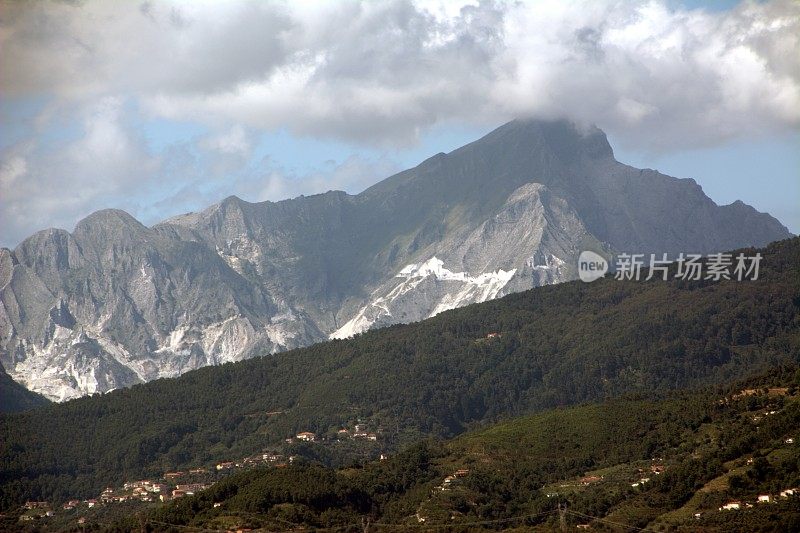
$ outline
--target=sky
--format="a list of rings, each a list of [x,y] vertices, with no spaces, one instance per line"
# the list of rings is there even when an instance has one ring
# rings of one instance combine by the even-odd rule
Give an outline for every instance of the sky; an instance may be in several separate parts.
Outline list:
[[[278,200],[337,189],[355,193],[438,152],[449,152],[514,118],[567,119],[580,124],[594,124],[606,131],[619,161],[679,177],[693,177],[716,203],[727,204],[739,199],[773,215],[797,235],[800,227],[800,2],[785,0],[754,2],[645,1],[416,2],[408,0],[304,2],[234,1],[0,1],[0,246],[13,247],[36,231],[50,227],[73,228],[76,222],[98,208],[123,208],[146,224],[206,207],[233,194],[249,201]]]

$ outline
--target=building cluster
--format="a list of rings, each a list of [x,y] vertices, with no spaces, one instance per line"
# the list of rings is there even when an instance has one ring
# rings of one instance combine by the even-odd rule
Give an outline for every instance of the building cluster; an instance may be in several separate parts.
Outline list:
[[[458,484],[462,478],[466,477],[469,473],[469,469],[459,469],[444,478],[442,484],[436,487],[436,490],[443,491],[447,491],[451,490],[454,486]]]
[[[289,456],[288,458],[284,455],[272,452],[266,452],[243,458],[237,461],[225,461],[215,464],[215,471],[220,472],[236,469],[253,467],[263,465],[269,465],[281,467],[286,466],[287,462],[292,463],[296,458],[296,456]]]
[[[224,461],[216,464],[213,470],[201,467],[193,468],[186,471],[166,471],[159,480],[146,479],[126,482],[119,488],[106,487],[98,497],[84,500],[72,499],[64,503],[61,508],[66,512],[82,508],[87,509],[100,505],[129,502],[163,502],[195,494],[212,486],[214,481],[197,482],[198,479],[208,479],[212,471],[219,473],[223,471],[269,464],[280,468],[295,460],[294,456],[286,458],[284,455],[272,452],[266,452],[235,461]],[[55,515],[50,502],[29,501],[24,505],[25,513],[19,517],[22,522]],[[86,518],[80,517],[79,522],[84,523]]]
[[[167,501],[188,495],[192,495],[211,486],[214,482],[202,483],[194,483],[174,484],[174,488],[170,489],[171,485],[159,481],[143,480],[126,482],[121,489],[114,489],[108,486],[99,497],[100,503],[119,503],[130,501],[152,502],[157,501]],[[186,475],[186,472],[169,472],[164,474],[164,480],[174,481]],[[206,469],[194,469],[195,474],[207,473]]]
[[[190,496],[208,488],[214,484],[212,483],[192,483],[188,484],[180,484],[176,485],[175,489],[171,493],[172,500],[178,498],[185,496]]]
[[[666,467],[662,464],[660,464],[661,459],[658,459],[659,463],[655,463],[650,466],[649,469],[639,468],[637,470],[638,478],[631,483],[631,487],[636,488],[650,482],[650,475],[660,475],[666,471]]]
[[[354,439],[360,439],[372,441],[379,441],[378,433],[372,432],[368,430],[366,424],[358,422],[351,428],[343,427],[337,430],[335,438],[339,440]],[[320,442],[326,440],[325,437],[321,437],[313,432],[307,431],[303,431],[298,433],[293,437],[286,438],[285,441],[290,444],[296,442]]]
[[[781,491],[777,497],[772,494],[760,494],[754,502],[748,502],[740,500],[734,500],[726,503],[718,508],[719,511],[733,511],[740,510],[744,508],[752,508],[756,504],[765,504],[774,503],[781,499],[797,498],[800,494],[800,489],[796,488],[789,488]]]
[[[735,400],[751,396],[765,395],[773,397],[787,396],[790,390],[786,387],[774,387],[776,388],[758,389],[744,389],[732,395],[730,399]]]
[[[20,516],[19,521],[30,521],[42,517],[49,517],[54,515],[52,508],[48,502],[33,501],[29,501],[24,504],[25,513]]]
[[[352,430],[345,428],[341,428],[337,433],[338,438],[364,439],[372,441],[377,441],[379,436],[375,433],[369,432],[366,425],[361,423],[356,423]]]

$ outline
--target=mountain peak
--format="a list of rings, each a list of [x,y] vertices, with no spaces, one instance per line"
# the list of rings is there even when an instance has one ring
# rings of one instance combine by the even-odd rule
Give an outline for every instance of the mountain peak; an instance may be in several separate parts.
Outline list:
[[[112,226],[122,226],[131,227],[144,226],[130,214],[123,210],[118,209],[108,208],[94,212],[78,222],[76,226],[76,231],[80,228],[97,225]]]
[[[612,149],[604,132],[596,127],[582,127],[566,120],[540,120],[519,118],[508,122],[475,141],[446,154],[438,154],[422,162],[418,166],[396,174],[370,187],[358,196],[363,200],[374,200],[397,208],[391,215],[396,221],[424,209],[437,213],[451,205],[462,204],[479,217],[503,204],[511,193],[523,185],[534,181],[563,188],[570,187],[568,182],[588,167],[596,167],[615,162]]]
[[[224,199],[218,204],[221,206],[226,207],[231,205],[235,205],[239,206],[243,204],[249,203],[235,195],[230,195]]]
[[[477,141],[449,153],[436,155],[351,197],[340,190],[275,202],[250,203],[233,196],[202,211],[171,219],[149,230],[124,211],[110,209],[96,212],[80,222],[72,234],[56,230],[40,234],[13,252],[0,252],[0,300],[14,305],[0,305],[0,359],[11,375],[58,400],[183,372],[198,367],[306,345],[342,331],[350,333],[384,325],[422,319],[447,309],[571,278],[581,248],[634,253],[715,252],[762,244],[790,236],[778,221],[740,203],[720,208],[694,183],[615,162],[609,142],[602,130],[559,120],[518,119],[503,125]],[[57,305],[62,294],[69,307],[62,312]],[[73,345],[85,331],[91,341]]]
[[[108,243],[128,239],[136,235],[141,235],[149,231],[144,225],[127,212],[119,209],[104,209],[95,212],[78,222],[72,234],[79,241],[89,240],[96,243],[101,241]]]
[[[564,162],[569,162],[582,157],[591,159],[614,158],[613,150],[604,131],[595,126],[582,126],[564,119],[554,120],[545,120],[525,118],[518,118],[501,126],[477,142],[500,140],[504,142],[535,142],[539,147],[548,149]]]

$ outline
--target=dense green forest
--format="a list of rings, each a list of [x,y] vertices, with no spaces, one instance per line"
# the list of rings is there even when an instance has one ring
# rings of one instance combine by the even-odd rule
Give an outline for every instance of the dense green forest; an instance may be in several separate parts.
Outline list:
[[[790,239],[763,248],[761,275],[757,281],[673,281],[625,282],[606,279],[589,284],[576,282],[544,287],[446,313],[419,323],[374,331],[346,341],[333,341],[286,353],[194,371],[176,379],[163,380],[0,418],[0,507],[10,510],[26,499],[62,500],[94,496],[106,485],[254,453],[302,430],[324,434],[360,418],[377,432],[382,450],[397,450],[426,436],[451,437],[501,419],[574,404],[636,394],[646,401],[656,400],[670,390],[726,382],[800,359],[800,239]],[[316,456],[328,465],[341,465],[352,458],[321,451]]]
[[[123,530],[180,531],[186,527],[219,530],[262,528],[275,531],[302,528],[317,528],[356,531],[404,530],[427,525],[429,530],[456,531],[525,528],[551,531],[559,526],[559,505],[564,506],[567,525],[589,524],[594,529],[645,528],[656,531],[671,529],[713,531],[795,531],[800,529],[800,493],[782,499],[780,491],[800,486],[800,445],[785,442],[800,430],[800,370],[785,366],[753,381],[711,391],[677,392],[663,400],[627,399],[550,410],[531,416],[514,419],[446,441],[425,440],[390,458],[334,469],[307,463],[248,471],[233,475],[196,496],[114,520],[104,514],[89,520],[89,526]],[[731,501],[740,501],[743,509],[728,512],[718,508]],[[761,494],[770,494],[774,501],[762,504],[756,502]]]

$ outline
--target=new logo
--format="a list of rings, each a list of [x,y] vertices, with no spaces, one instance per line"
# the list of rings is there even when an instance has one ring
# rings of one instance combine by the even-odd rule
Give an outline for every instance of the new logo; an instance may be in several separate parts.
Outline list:
[[[608,270],[608,263],[606,259],[597,253],[590,251],[582,251],[578,260],[578,274],[580,279],[585,282],[591,282],[604,276]]]

